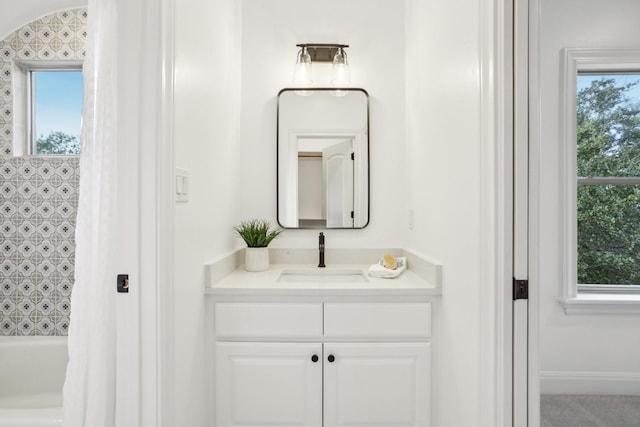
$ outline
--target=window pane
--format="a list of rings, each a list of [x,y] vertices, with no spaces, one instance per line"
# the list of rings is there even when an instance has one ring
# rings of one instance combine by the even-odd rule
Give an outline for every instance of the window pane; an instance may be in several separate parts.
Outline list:
[[[578,187],[577,207],[578,231],[578,284],[640,284],[640,185],[586,185]]]
[[[640,74],[636,73],[600,74],[578,74],[577,79],[577,168],[579,177],[598,177],[619,176],[623,177],[640,176]]]
[[[33,90],[33,126],[35,143],[33,154],[48,155],[77,155],[80,151],[80,137],[83,91],[81,70],[57,70],[53,71],[35,70],[32,72]]]

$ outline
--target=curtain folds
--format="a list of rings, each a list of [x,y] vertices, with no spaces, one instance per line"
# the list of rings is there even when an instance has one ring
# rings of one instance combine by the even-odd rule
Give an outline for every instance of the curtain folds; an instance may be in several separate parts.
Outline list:
[[[117,0],[88,0],[88,34],[83,72],[84,78],[84,97],[80,163],[80,186],[76,238],[75,280],[71,297],[71,318],[69,330],[69,362],[63,391],[64,401],[64,427],[114,427],[115,409],[116,347],[115,306],[116,271],[114,267],[117,190],[117,171],[116,167],[118,134],[117,121]]]

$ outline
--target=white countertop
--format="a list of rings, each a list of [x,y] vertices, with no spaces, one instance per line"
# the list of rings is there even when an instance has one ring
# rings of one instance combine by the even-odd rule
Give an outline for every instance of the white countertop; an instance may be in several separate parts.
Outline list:
[[[293,281],[281,282],[277,280],[284,270],[319,269],[315,264],[272,264],[269,270],[262,272],[246,272],[243,267],[236,268],[220,278],[211,280],[205,288],[205,293],[211,295],[254,295],[267,293],[274,295],[315,295],[319,294],[346,295],[374,294],[379,295],[442,295],[442,288],[420,276],[409,268],[398,277],[392,279],[371,277],[366,273],[370,265],[354,264],[339,264],[321,269],[329,274],[332,270],[361,270],[364,274],[366,282],[341,282],[333,280],[324,282],[320,276],[318,282],[307,279],[302,283]]]

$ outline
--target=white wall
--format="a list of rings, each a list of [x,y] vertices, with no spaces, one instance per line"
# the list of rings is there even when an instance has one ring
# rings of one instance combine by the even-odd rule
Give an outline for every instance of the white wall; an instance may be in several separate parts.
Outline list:
[[[242,0],[242,105],[241,147],[240,209],[241,219],[256,217],[266,218],[276,225],[276,117],[277,95],[280,89],[291,86],[297,50],[296,43],[342,43],[351,45],[347,52],[351,68],[352,86],[366,89],[370,96],[371,221],[364,230],[330,230],[326,233],[328,251],[332,247],[399,247],[403,245],[406,231],[404,203],[405,135],[404,93],[405,23],[404,0],[329,0],[320,2],[307,0]],[[317,247],[317,230],[287,230],[271,245],[275,247]],[[313,79],[320,85],[325,86],[319,75]]]
[[[67,9],[87,6],[87,0],[20,0],[18,1],[15,0],[11,1],[4,1],[0,6],[1,13],[0,14],[0,41],[8,35],[22,26],[39,18],[54,12]]]
[[[408,195],[400,215],[402,227],[406,229],[407,210],[414,210],[414,228],[409,233],[406,246],[441,261],[444,266],[441,325],[435,398],[436,426],[480,426],[480,350],[485,343],[480,343],[479,303],[480,299],[480,215],[483,208],[480,198],[482,179],[481,171],[480,84],[480,1],[466,0],[454,3],[407,0],[407,108],[407,171],[403,180],[408,185]]]
[[[481,202],[481,87],[480,83],[481,33],[481,8],[482,0],[464,0],[454,3],[413,0],[331,0],[320,2],[305,0],[241,0],[241,26],[233,1],[226,0],[222,11],[205,0],[184,0],[177,3],[176,165],[191,171],[191,203],[176,206],[176,412],[184,425],[202,426],[204,408],[202,344],[203,324],[202,265],[240,243],[231,233],[231,225],[244,218],[264,217],[276,224],[276,97],[279,90],[290,85],[298,42],[335,42],[348,44],[353,86],[364,87],[371,95],[371,224],[360,231],[329,230],[327,247],[407,246],[443,262],[445,267],[437,361],[434,427],[493,425],[482,422],[481,351],[493,343],[480,343],[481,211],[486,208]],[[287,230],[273,245],[281,247],[315,247],[317,231]],[[408,209],[414,210],[415,229],[407,229]],[[217,84],[215,78],[229,66],[229,78]],[[239,104],[241,109],[238,129],[235,114]],[[239,74],[237,55],[241,55],[241,79]],[[242,45],[236,43],[240,26]]]
[[[235,0],[204,1],[198,0],[181,0],[175,2],[175,154],[175,166],[189,170],[189,202],[175,204],[174,251],[174,311],[175,385],[174,390],[176,423],[185,426],[205,426],[207,402],[205,390],[205,329],[204,264],[229,251],[237,244],[232,233],[232,226],[238,218],[238,203],[240,188],[237,183],[241,168],[246,162],[239,162],[238,154],[240,101],[240,15],[239,2]]]
[[[561,49],[568,47],[601,48],[638,48],[640,33],[637,18],[640,14],[640,3],[627,0],[542,0],[540,22],[540,84],[541,88],[540,165],[540,226],[542,231],[540,237],[541,256],[540,264],[540,359],[543,391],[566,391],[575,391],[571,383],[561,384],[544,380],[551,373],[560,374],[569,379],[580,373],[603,375],[610,373],[623,373],[623,377],[640,379],[640,320],[638,316],[604,315],[566,315],[557,300],[561,293],[563,277],[559,239],[563,231],[560,227],[561,204],[560,165],[561,152],[564,142],[560,140]]]

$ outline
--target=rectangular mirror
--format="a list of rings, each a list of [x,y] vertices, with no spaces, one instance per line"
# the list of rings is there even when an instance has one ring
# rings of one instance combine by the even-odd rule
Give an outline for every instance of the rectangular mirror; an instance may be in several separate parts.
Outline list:
[[[277,141],[278,171],[277,175],[278,197],[278,223],[284,228],[363,228],[369,223],[369,128],[368,93],[363,89],[306,88],[302,89],[282,89],[278,96]]]

